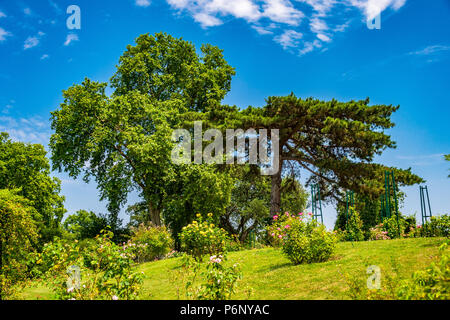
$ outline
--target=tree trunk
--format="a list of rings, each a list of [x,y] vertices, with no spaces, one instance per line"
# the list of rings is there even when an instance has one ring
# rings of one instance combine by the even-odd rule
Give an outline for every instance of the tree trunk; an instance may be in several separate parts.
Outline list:
[[[282,166],[283,162],[280,158],[280,163],[279,170],[276,174],[272,175],[271,179],[271,194],[270,213],[272,217],[276,214],[280,213],[281,205],[281,191],[282,175],[281,177],[282,170]]]
[[[161,226],[160,210],[159,210],[155,208],[150,204],[149,206],[150,218],[152,223],[156,226]]]

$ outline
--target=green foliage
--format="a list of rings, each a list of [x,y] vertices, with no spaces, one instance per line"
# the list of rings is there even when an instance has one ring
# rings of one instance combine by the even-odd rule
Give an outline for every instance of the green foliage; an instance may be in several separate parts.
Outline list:
[[[208,218],[213,223],[218,224],[220,218],[225,212],[225,208],[230,204],[231,191],[233,184],[233,178],[226,172],[220,171],[212,165],[202,164],[204,165],[181,165],[176,168],[178,178],[168,186],[170,194],[166,199],[163,214],[165,224],[168,226],[176,243],[176,248],[180,249],[180,242],[179,235],[184,227],[191,223],[195,218],[195,213],[199,213],[204,216],[211,212],[214,212],[213,216]]]
[[[74,214],[67,217],[63,224],[64,229],[69,233],[64,236],[74,239],[81,240],[89,238],[93,238],[100,234],[102,230],[108,229],[114,235],[112,239],[115,243],[122,243],[128,236],[129,230],[122,227],[122,221],[113,215],[108,216],[103,214],[98,215],[91,211],[79,210]]]
[[[283,216],[274,216],[274,224],[268,228],[269,234],[275,239],[281,243],[283,253],[295,264],[310,263],[327,261],[334,252],[337,240],[335,234],[327,231],[324,225],[320,224],[315,220],[311,218],[311,214],[306,215],[302,213],[296,215],[292,215],[286,212]]]
[[[6,299],[11,297],[15,294],[17,286],[21,284],[28,276],[27,264],[31,253],[35,251],[34,247],[39,238],[35,221],[31,218],[35,215],[35,210],[31,205],[32,202],[17,194],[20,192],[4,189],[0,191],[0,299]]]
[[[160,101],[180,100],[192,111],[203,111],[222,100],[231,87],[231,78],[235,73],[233,68],[226,62],[220,49],[211,45],[202,45],[200,49],[201,55],[197,53],[195,46],[191,43],[182,39],[178,39],[164,33],[157,33],[153,35],[145,34],[137,37],[135,46],[129,45],[120,59],[117,71],[111,79],[111,85],[115,90],[114,95],[125,95],[131,91],[136,90],[143,94],[149,95],[152,99]]]
[[[444,243],[440,248],[439,258],[424,270],[415,272],[410,280],[404,283],[399,287],[397,295],[399,299],[406,300],[450,300],[450,255],[448,251],[448,243]]]
[[[210,45],[203,45],[199,56],[192,43],[161,33],[154,35],[142,35],[137,38],[135,47],[130,45],[121,57],[115,74],[111,79],[111,87],[115,90],[111,96],[107,96],[105,90],[108,84],[95,82],[88,79],[63,91],[64,100],[59,109],[52,113],[52,127],[55,131],[51,138],[52,161],[56,170],[68,172],[72,178],[82,174],[85,181],[95,177],[102,200],[107,200],[109,212],[116,216],[131,191],[137,190],[147,210],[150,221],[156,225],[161,225],[161,213],[171,205],[171,222],[176,220],[172,215],[182,216],[187,210],[178,210],[193,203],[196,208],[196,198],[186,204],[181,199],[174,205],[174,199],[181,189],[184,193],[209,191],[211,195],[217,194],[222,202],[221,192],[226,193],[226,188],[206,189],[212,187],[205,182],[178,178],[184,174],[191,174],[171,163],[171,152],[173,148],[172,130],[182,128],[187,115],[216,107],[230,89],[231,78],[234,72],[224,59],[221,50]],[[174,224],[173,229],[181,230],[182,225]],[[218,197],[205,197],[210,202]],[[186,186],[180,185],[180,181],[187,182]]]
[[[193,256],[197,260],[201,261],[206,254],[211,255],[219,255],[224,253],[226,248],[226,242],[228,238],[225,230],[214,225],[211,221],[213,215],[209,212],[208,217],[204,222],[201,215],[197,213],[197,219],[187,226],[183,227],[180,237],[182,250]]]
[[[423,225],[420,229],[420,236],[424,236],[445,237],[449,237],[450,235],[450,216],[447,214],[443,214],[445,215],[435,216],[431,217],[429,221]]]
[[[56,241],[45,245],[43,252],[35,257],[36,267],[34,271],[36,275],[41,275],[43,279],[52,289],[57,299],[70,300],[108,300],[137,299],[142,279],[141,274],[132,271],[134,254],[127,248],[122,248],[111,241],[112,235],[109,231],[98,236],[86,246],[80,246],[78,241]]]
[[[235,166],[231,171],[231,176],[235,179],[231,193],[231,199],[224,214],[220,216],[220,226],[224,228],[229,234],[237,235],[237,240],[244,244],[248,238],[250,232],[258,232],[263,228],[269,218],[269,210],[267,205],[270,200],[270,184],[267,176],[261,176],[258,166],[250,165]]]
[[[329,184],[321,193],[324,199],[333,196],[340,199],[342,189],[353,190],[357,193],[375,196],[379,196],[383,187],[383,182],[377,178],[387,170],[394,169],[399,184],[409,185],[424,181],[419,177],[411,173],[411,171],[391,168],[372,162],[375,156],[381,154],[385,148],[395,148],[395,143],[385,131],[395,126],[391,119],[391,115],[400,107],[389,105],[375,105],[369,106],[369,99],[357,101],[340,102],[334,99],[330,101],[323,101],[312,98],[303,99],[296,97],[293,93],[287,96],[277,97],[268,97],[266,105],[260,108],[250,107],[243,110],[228,108],[224,122],[231,123],[244,129],[253,128],[280,128],[280,138],[281,144],[279,150],[283,168],[283,162],[295,162],[313,174],[312,178],[307,182],[320,182]],[[280,212],[281,173],[272,181],[271,215]]]
[[[354,207],[349,207],[349,215],[345,231],[345,240],[348,241],[364,241],[363,224],[357,211],[356,211]]]
[[[64,197],[60,195],[61,188],[59,179],[50,177],[50,168],[44,147],[38,144],[28,144],[20,142],[14,142],[10,140],[8,134],[0,132],[0,189],[18,189],[17,194],[29,200],[29,205],[36,209],[32,216],[37,226],[40,237],[40,245],[47,241],[49,241],[56,235],[60,235],[60,223],[66,210],[63,205]]]
[[[170,234],[164,226],[146,226],[143,223],[136,228],[132,228],[132,236],[126,246],[130,248],[134,254],[135,260],[139,263],[145,262],[164,257],[170,251],[173,246],[173,241]]]
[[[402,216],[399,216],[398,223],[397,220],[397,215],[393,214],[390,218],[384,220],[382,224],[382,230],[387,232],[387,236],[392,239],[402,237],[406,236],[405,235],[405,231],[407,224],[405,220]]]
[[[223,262],[225,258],[221,255],[217,256],[211,256],[209,261],[206,266],[206,272],[203,274],[206,279],[206,283],[201,286],[200,287],[197,294],[197,299],[202,300],[229,300],[234,293],[237,283],[242,277],[239,264],[235,264],[229,267],[225,266]]]
[[[445,156],[445,160],[450,161],[450,154],[446,155]],[[448,177],[450,178],[450,173]]]
[[[70,215],[66,218],[63,224],[64,229],[74,236],[75,239],[80,240],[87,238],[93,238],[99,234],[101,230],[103,230],[107,227],[108,223],[105,217],[98,217],[95,213],[91,211],[80,210],[75,213],[77,214]]]

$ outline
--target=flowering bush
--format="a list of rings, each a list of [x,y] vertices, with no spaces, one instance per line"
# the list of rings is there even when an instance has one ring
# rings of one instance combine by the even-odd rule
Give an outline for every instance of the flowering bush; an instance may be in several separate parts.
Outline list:
[[[130,248],[135,256],[135,261],[140,263],[164,257],[170,250],[173,246],[173,241],[170,234],[164,226],[159,227],[153,226],[146,226],[142,224],[135,228],[132,229],[133,234],[131,239],[123,246],[126,248]]]
[[[223,262],[226,258],[221,255],[216,256],[211,256],[209,262],[206,266],[206,271],[202,274],[207,281],[199,287],[197,298],[200,300],[225,300],[230,299],[235,292],[235,288],[238,282],[242,277],[239,264],[235,264],[229,267],[225,266]]]
[[[196,259],[198,260],[202,260],[203,256],[207,254],[211,255],[218,255],[224,253],[226,248],[226,244],[228,237],[225,230],[214,225],[210,220],[213,214],[209,213],[207,218],[204,222],[201,215],[197,213],[197,219],[187,226],[183,227],[180,236],[181,248]]]
[[[295,264],[319,262],[328,260],[334,251],[337,239],[335,234],[326,230],[325,226],[312,219],[312,213],[306,214],[300,213],[297,215],[292,215],[287,212],[283,215],[279,216],[274,216],[274,223],[268,229],[269,235],[273,240],[275,244],[281,244],[283,252]]]
[[[372,240],[389,240],[390,238],[387,231],[384,231],[382,230],[383,224],[381,223],[372,228],[370,228],[370,232],[369,239]]]
[[[69,242],[65,241],[58,241],[45,245],[43,252],[36,256],[36,267],[33,273],[42,275],[43,279],[53,290],[57,299],[72,300],[92,300],[105,299],[112,300],[137,298],[142,280],[142,274],[132,272],[132,266],[134,255],[129,249],[118,246],[111,241],[112,232],[104,232],[95,238],[95,242],[87,250],[80,246],[77,240]]]
[[[382,230],[386,232],[387,232],[387,236],[391,239],[402,237],[404,237],[407,235],[405,234],[406,224],[405,219],[402,217],[400,215],[397,223],[397,217],[394,213],[390,218],[384,220],[382,224]],[[400,234],[399,236],[399,232],[400,230]]]

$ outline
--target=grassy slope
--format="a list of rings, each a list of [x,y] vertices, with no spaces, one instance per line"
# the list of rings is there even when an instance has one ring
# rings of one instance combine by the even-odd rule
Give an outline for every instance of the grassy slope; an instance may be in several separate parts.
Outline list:
[[[270,248],[249,250],[230,253],[228,263],[238,262],[242,265],[243,279],[240,283],[239,288],[251,287],[253,290],[252,299],[348,299],[346,282],[341,272],[345,272],[351,276],[366,279],[366,268],[370,265],[378,265],[383,272],[389,272],[392,267],[392,260],[397,262],[399,275],[403,278],[410,276],[414,271],[422,269],[430,263],[438,251],[438,247],[443,239],[429,238],[419,238],[385,241],[359,242],[347,242],[338,244],[335,256],[329,262],[295,266],[278,250]],[[177,289],[174,280],[175,271],[179,269],[180,259],[176,258],[141,264],[137,270],[145,272],[143,299],[177,299]],[[42,287],[34,287],[26,290],[23,294],[23,299],[50,298],[51,296],[48,290]],[[234,298],[239,299],[247,299],[247,294],[242,288]]]

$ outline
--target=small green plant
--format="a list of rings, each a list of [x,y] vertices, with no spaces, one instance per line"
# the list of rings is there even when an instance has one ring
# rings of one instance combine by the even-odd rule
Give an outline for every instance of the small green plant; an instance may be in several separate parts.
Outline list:
[[[180,237],[181,245],[182,250],[193,256],[197,260],[201,261],[206,254],[211,255],[209,256],[223,254],[226,249],[226,244],[229,239],[225,230],[214,225],[210,220],[213,214],[209,213],[207,218],[204,222],[201,215],[197,213],[197,219],[187,226],[183,227]]]
[[[363,223],[358,212],[356,211],[354,207],[350,207],[349,210],[349,217],[346,225],[345,236],[345,240],[348,241],[364,241]]]
[[[142,274],[133,272],[132,268],[134,255],[129,249],[117,245],[110,240],[113,236],[111,232],[103,232],[87,247],[80,246],[78,241],[55,241],[45,246],[42,253],[36,256],[36,262],[35,275],[41,275],[43,280],[53,291],[57,299],[70,300],[116,300],[123,299],[128,300],[137,298],[142,280]]]
[[[171,272],[171,283],[175,286],[177,293],[177,299],[183,298],[197,300],[225,300],[230,299],[236,292],[238,281],[242,279],[242,273],[240,269],[240,265],[236,263],[231,266],[225,265],[226,255],[214,255],[210,257],[208,262],[201,262],[189,255],[183,255],[182,262],[180,267]],[[251,290],[246,286],[245,291],[249,297],[251,294]]]
[[[150,261],[164,257],[168,253],[173,246],[174,243],[170,234],[164,226],[146,226],[141,224],[136,228],[131,229],[133,233],[132,237],[125,246],[126,247],[131,249],[135,256],[135,260],[139,263]]]
[[[297,215],[292,215],[287,212],[282,217],[274,216],[274,224],[269,227],[268,231],[271,237],[275,240],[277,245],[281,243],[283,253],[295,264],[321,262],[328,260],[333,253],[336,245],[337,239],[335,234],[327,231],[324,225],[320,224],[315,220],[311,218],[312,214],[306,214],[300,213]]]

